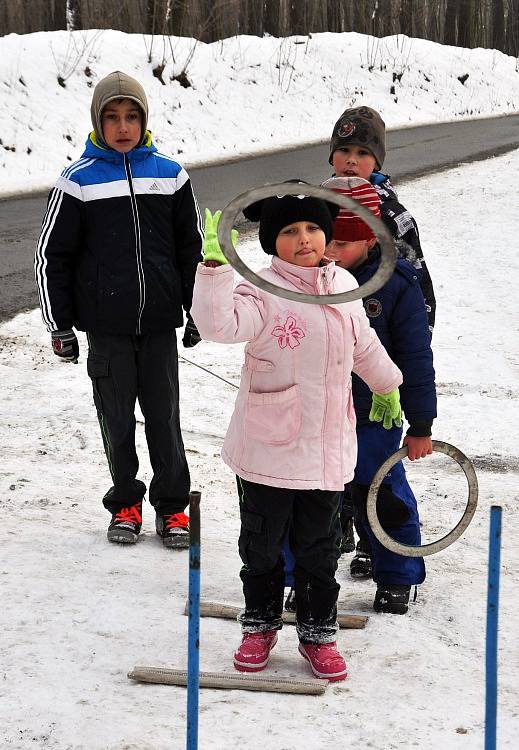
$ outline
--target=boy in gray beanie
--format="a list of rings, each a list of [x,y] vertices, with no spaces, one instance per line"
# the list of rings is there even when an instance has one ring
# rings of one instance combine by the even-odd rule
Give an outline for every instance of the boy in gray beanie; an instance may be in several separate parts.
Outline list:
[[[147,129],[148,103],[142,84],[121,71],[114,71],[98,82],[93,94],[91,112],[93,128],[81,158],[64,170],[50,194],[35,257],[35,271],[43,319],[51,335],[53,351],[64,362],[77,362],[80,347],[73,328],[87,332],[88,347],[87,366],[113,485],[104,496],[103,504],[112,515],[107,534],[109,541],[125,544],[136,543],[142,522],[142,504],[147,487],[137,478],[138,462],[135,445],[135,405],[137,398],[142,409],[153,476],[148,495],[156,515],[156,530],[166,547],[187,547],[189,543],[189,520],[184,512],[189,498],[190,478],[180,428],[176,330],[188,316],[182,343],[188,348],[201,340],[189,313],[196,267],[201,258],[203,233],[199,211],[187,172],[174,159],[158,152]]]
[[[386,153],[385,138],[385,124],[377,110],[364,105],[345,110],[334,125],[330,141],[329,163],[333,166],[335,176],[350,178],[355,177],[369,180],[376,190],[381,200],[380,210],[382,218],[395,240],[400,257],[410,262],[417,271],[426,307],[431,335],[434,325],[436,304],[432,281],[423,256],[417,224],[412,215],[399,201],[389,175],[381,172]],[[356,554],[351,563],[351,573],[354,578],[371,577],[371,565],[369,541],[363,533],[357,545]],[[342,552],[349,552],[355,548],[353,529],[353,509],[346,489],[344,506],[341,515],[343,529]]]

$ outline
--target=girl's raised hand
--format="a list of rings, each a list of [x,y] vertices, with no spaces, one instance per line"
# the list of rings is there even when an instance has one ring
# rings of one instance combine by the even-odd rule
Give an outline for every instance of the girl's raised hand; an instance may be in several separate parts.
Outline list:
[[[222,212],[219,210],[212,215],[210,210],[206,207],[205,212],[205,218],[204,231],[205,237],[203,245],[203,260],[205,265],[211,267],[228,264],[228,261],[221,249],[219,244],[217,235],[218,225]],[[233,229],[231,235],[233,246],[236,247],[238,232]]]

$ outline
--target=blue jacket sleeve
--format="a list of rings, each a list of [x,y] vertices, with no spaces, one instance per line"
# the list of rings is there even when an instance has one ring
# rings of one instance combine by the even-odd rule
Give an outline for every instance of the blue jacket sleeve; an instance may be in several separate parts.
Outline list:
[[[410,434],[424,432],[430,435],[430,426],[437,413],[436,409],[437,403],[436,399],[435,376],[427,315],[422,293],[418,283],[407,283],[402,280],[400,292],[392,312],[390,323],[390,332],[392,344],[392,358],[403,373],[403,383],[400,388],[401,402],[405,416],[410,425]]]

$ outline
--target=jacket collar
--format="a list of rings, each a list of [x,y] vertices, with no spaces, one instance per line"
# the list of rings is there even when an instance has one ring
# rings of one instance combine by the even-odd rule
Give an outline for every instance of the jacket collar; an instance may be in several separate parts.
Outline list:
[[[125,155],[108,147],[104,143],[97,140],[93,130],[87,139],[82,158],[96,158],[115,163],[122,163]],[[146,131],[146,137],[143,144],[131,150],[127,155],[130,162],[141,161],[151,154],[158,150],[153,143],[150,131]]]
[[[276,256],[273,256],[271,266],[273,270],[300,290],[308,293],[327,294],[333,293],[335,274],[335,264],[333,261],[325,265],[307,268],[295,265],[282,260]]]

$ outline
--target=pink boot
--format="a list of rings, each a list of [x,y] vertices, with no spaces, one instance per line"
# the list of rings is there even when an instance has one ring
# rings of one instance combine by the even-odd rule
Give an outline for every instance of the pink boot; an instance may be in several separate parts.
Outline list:
[[[347,670],[345,660],[337,649],[336,643],[332,642],[320,644],[310,644],[299,642],[299,653],[308,661],[315,676],[322,679],[327,679],[330,681],[337,681],[345,679],[347,675]]]
[[[242,642],[237,650],[234,654],[234,666],[239,671],[254,672],[263,670],[267,665],[270,653],[277,641],[277,630],[270,630],[262,632],[246,633],[243,635]]]

